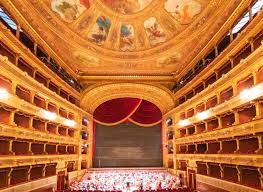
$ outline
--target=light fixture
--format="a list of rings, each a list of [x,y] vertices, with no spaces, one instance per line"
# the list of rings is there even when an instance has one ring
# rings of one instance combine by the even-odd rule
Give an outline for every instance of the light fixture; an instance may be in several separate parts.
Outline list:
[[[182,127],[186,126],[191,124],[190,120],[186,119],[184,120],[180,120],[178,123],[179,126]]]
[[[49,120],[55,120],[57,118],[57,114],[56,113],[44,110],[42,110],[44,118],[48,119]]]
[[[9,96],[9,94],[7,90],[3,88],[0,88],[0,99],[7,99]]]
[[[240,99],[243,100],[249,101],[254,99],[258,97],[259,95],[260,97],[260,94],[261,90],[257,87],[253,87],[255,88],[247,89],[243,90],[240,94]]]
[[[204,112],[197,113],[196,117],[200,120],[203,120],[209,118],[211,114],[210,111],[206,110],[208,111],[202,111]]]
[[[72,120],[66,119],[64,122],[65,125],[70,127],[74,127],[76,124],[76,122]]]

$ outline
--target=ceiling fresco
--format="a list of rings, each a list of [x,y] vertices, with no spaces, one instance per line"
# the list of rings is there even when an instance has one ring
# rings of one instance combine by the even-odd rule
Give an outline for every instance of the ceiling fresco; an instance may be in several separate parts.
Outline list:
[[[201,3],[196,0],[166,0],[165,5],[165,10],[167,11],[182,24],[189,24],[193,20],[194,16],[198,15],[201,12],[202,8],[202,7]]]
[[[77,19],[85,10],[90,8],[91,4],[91,1],[89,0],[52,0],[51,3],[51,9],[60,16],[63,20],[67,22],[71,22]]]
[[[113,10],[119,13],[124,14],[130,14],[135,13],[141,10],[142,10],[152,2],[152,0],[101,0],[102,2]]]
[[[205,46],[224,24],[242,0],[225,1],[221,0],[25,0],[22,2],[18,0],[9,1],[14,5],[26,21],[29,21],[30,25],[45,41],[64,62],[74,71],[79,75],[88,75],[93,74],[98,75],[121,74],[129,75],[146,74],[157,75],[177,74],[184,70],[191,61],[200,51]],[[229,31],[226,27],[225,32]]]
[[[101,45],[106,41],[111,25],[111,20],[108,18],[104,16],[101,16],[96,19],[96,22],[89,33],[88,38],[90,41],[98,44]]]
[[[201,3],[196,0],[165,0],[163,7],[168,13],[172,16],[182,25],[186,25],[192,22],[193,18],[197,15],[201,13],[202,7]],[[62,19],[66,22],[72,22],[78,18],[83,12],[87,10],[91,7],[94,0],[51,0],[51,9]],[[146,33],[147,40],[149,43],[149,47],[153,47],[159,44],[163,43],[169,39],[166,34],[164,29],[160,26],[159,22],[153,13],[150,18],[145,19],[141,26],[136,26],[139,28],[144,28],[144,33]],[[152,0],[98,0],[114,11],[121,14],[130,14],[135,13],[142,10],[152,2]],[[94,43],[98,45],[103,46],[104,42],[107,40],[111,25],[111,21],[110,17],[104,16],[99,16],[96,20],[96,22],[90,30],[87,39]],[[134,42],[136,38],[135,35],[135,30],[133,24],[122,23],[120,26],[118,37],[119,46],[115,47],[121,51],[136,51],[136,46]]]

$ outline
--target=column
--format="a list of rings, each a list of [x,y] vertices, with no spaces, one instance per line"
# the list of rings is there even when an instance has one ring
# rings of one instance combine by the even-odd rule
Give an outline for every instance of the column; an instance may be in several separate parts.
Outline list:
[[[12,110],[11,112],[10,110],[10,115],[9,124],[15,126],[16,125],[14,121],[15,113],[16,112]]]
[[[236,164],[236,168],[238,172],[238,176],[237,174],[238,178],[238,182],[241,183],[242,183],[241,170],[241,169],[238,164],[237,166]]]
[[[206,84],[205,80],[202,80],[202,82],[204,89],[206,88]]]
[[[45,170],[47,165],[45,164],[42,169],[42,178],[44,178],[46,173],[45,174]]]
[[[206,154],[209,152],[209,147],[208,143],[204,143],[206,144],[206,151],[203,153]]]
[[[69,127],[66,127],[66,137],[69,137]]]
[[[16,88],[18,84],[18,82],[13,80],[12,81],[11,94],[16,95]]]
[[[262,107],[263,107],[261,103],[259,102],[261,101],[255,101],[255,103],[256,115],[254,119],[261,119],[263,116],[262,111]]]
[[[189,153],[188,150],[188,145],[186,145],[186,152],[184,153],[188,154]]]
[[[194,134],[197,134],[197,125],[193,125],[194,127]]]
[[[220,116],[217,117],[218,121],[218,129],[222,128],[222,120]]]
[[[186,132],[186,136],[190,135],[188,129],[189,128],[185,128]]]
[[[9,140],[9,153],[10,155],[14,155],[15,154],[12,150],[13,140]]]
[[[63,88],[59,87],[58,88],[58,95],[60,95],[61,89]],[[59,107],[58,106],[58,108],[59,108]]]
[[[217,104],[215,105],[219,105],[220,103],[220,92],[216,91],[215,92],[216,97],[217,101]]]
[[[207,132],[208,130],[208,125],[207,121],[204,120],[205,128],[204,132]]]
[[[11,168],[8,174],[8,186],[12,185],[11,184],[11,174],[13,170],[13,168]]]
[[[28,150],[29,155],[32,155],[33,153],[31,148],[32,144],[31,142],[28,142],[29,145]]]
[[[36,56],[37,52],[37,42],[34,41],[34,53]]]
[[[251,48],[251,52],[253,53],[255,49],[254,47],[253,38],[249,38],[248,40],[250,44]],[[251,9],[250,8],[250,10],[251,10]]]
[[[263,168],[258,168],[258,171],[260,175],[260,185],[262,189],[263,187]]]
[[[36,92],[34,91],[30,91],[30,103],[34,104],[34,98],[36,94]]]
[[[30,181],[30,175],[32,174],[30,174],[32,167],[32,165],[30,165],[30,167],[27,172],[27,181]]]
[[[232,56],[230,56],[229,58],[231,65],[232,70],[234,67],[234,61]],[[232,35],[232,34],[231,33],[231,35]]]
[[[256,151],[257,154],[263,154],[263,141],[262,143],[263,138],[260,134],[257,138],[258,138],[258,145],[259,147]]]
[[[33,77],[35,80],[35,75],[37,71],[37,69],[35,67],[33,70]]]
[[[47,143],[42,144],[44,145],[44,155],[47,155],[48,154],[46,150]]]
[[[235,110],[231,111],[234,113],[235,123],[234,121],[233,125],[236,125],[240,123],[239,120],[239,116],[238,111]]]
[[[220,151],[219,149],[218,154],[221,154],[223,151],[223,141],[219,141],[220,147]]]
[[[47,133],[49,133],[47,129],[47,121],[45,121],[45,128],[44,132]]]
[[[19,59],[21,54],[20,53],[16,53],[15,58],[15,64],[17,67]]]
[[[33,117],[30,116],[29,119],[29,129],[34,129],[33,126]]]
[[[49,99],[45,99],[45,110],[50,111],[48,109],[48,105],[50,100]]]
[[[216,80],[220,79],[219,78],[218,74],[218,70],[214,70],[215,76],[216,76]]]
[[[240,153],[240,140],[238,139],[236,139],[236,143],[237,147],[236,151],[234,153],[236,154]]]
[[[222,164],[219,164],[220,168],[221,179],[225,178],[224,177],[224,169],[222,168],[224,168]]]
[[[210,169],[208,163],[209,162],[206,162],[207,172],[208,177],[210,174]]]
[[[253,79],[253,85],[254,87],[257,83],[257,70],[252,70],[251,72]]]
[[[89,119],[89,123],[88,127],[89,125],[88,131],[89,135],[87,136],[89,136],[88,140],[89,144],[88,155],[89,153],[88,157],[89,163],[89,167],[87,168],[91,168],[93,163],[93,133],[94,135],[93,130],[93,121],[92,117],[90,118]]]

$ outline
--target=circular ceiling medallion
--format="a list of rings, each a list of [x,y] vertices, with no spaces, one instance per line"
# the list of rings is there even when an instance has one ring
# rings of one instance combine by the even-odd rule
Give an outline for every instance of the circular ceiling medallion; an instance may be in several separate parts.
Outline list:
[[[130,14],[135,13],[142,10],[152,2],[152,0],[99,0],[102,2],[110,8],[115,11],[122,14]]]

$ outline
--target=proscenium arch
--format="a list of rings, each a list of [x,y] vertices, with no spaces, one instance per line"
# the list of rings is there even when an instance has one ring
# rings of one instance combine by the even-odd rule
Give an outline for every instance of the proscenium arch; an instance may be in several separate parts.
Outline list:
[[[175,106],[175,102],[172,93],[167,89],[147,84],[129,83],[114,83],[112,84],[106,84],[88,89],[83,92],[81,100],[81,107],[86,111],[91,114],[92,114],[99,105],[109,100],[126,97],[130,97],[143,99],[153,103],[161,110],[162,114],[164,114],[171,110]]]

